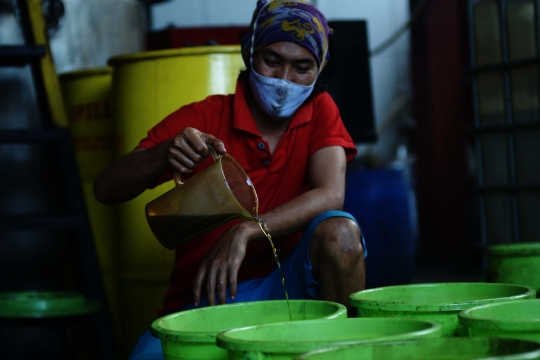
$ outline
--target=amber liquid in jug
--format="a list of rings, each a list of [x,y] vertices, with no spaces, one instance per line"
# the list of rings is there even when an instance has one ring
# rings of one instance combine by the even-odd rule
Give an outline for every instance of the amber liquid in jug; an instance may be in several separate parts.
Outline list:
[[[181,229],[187,230],[195,224],[197,227],[208,228],[214,227],[217,224],[224,224],[236,218],[236,214],[221,214],[217,215],[189,216],[184,215],[182,216],[167,215],[161,216],[150,216],[146,218],[155,236],[159,238],[165,238],[178,231],[178,237],[182,237],[183,233],[176,230]],[[174,243],[178,242],[174,237],[170,237],[170,242]]]

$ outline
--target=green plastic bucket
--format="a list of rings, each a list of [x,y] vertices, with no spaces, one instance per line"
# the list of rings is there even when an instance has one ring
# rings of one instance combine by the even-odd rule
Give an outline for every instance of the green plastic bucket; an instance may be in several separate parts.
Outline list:
[[[476,307],[463,311],[458,314],[458,320],[461,325],[468,328],[469,334],[471,336],[501,337],[540,341],[540,299],[524,300],[493,304]]]
[[[296,358],[296,360],[378,360],[382,359],[387,360],[485,360],[519,360],[540,359],[540,343],[522,340],[478,337],[479,338],[446,338],[426,340],[408,341],[357,345],[320,350],[304,354]]]
[[[319,320],[313,320],[297,322],[286,322],[234,329],[222,332],[217,337],[217,346],[228,350],[230,360],[243,359],[270,359],[274,360],[291,359],[303,353],[325,347],[374,342],[421,338],[439,338],[441,331],[441,326],[435,323],[411,319],[353,318],[349,319],[338,319],[333,321]]]
[[[492,246],[487,248],[488,262],[487,280],[491,282],[518,284],[529,286],[538,291],[540,290],[540,243],[522,243],[518,244],[509,244]]]
[[[263,301],[214,306],[180,312],[165,316],[153,322],[151,329],[152,335],[160,339],[165,359],[227,359],[227,351],[216,347],[216,335],[221,331],[234,328],[280,322],[289,321],[289,315],[285,299],[273,301]],[[290,303],[293,320],[328,319],[347,318],[346,308],[341,304],[330,302],[314,300],[291,300]]]
[[[66,291],[24,291],[20,292],[0,292],[0,359],[71,359],[90,349],[84,346],[84,342],[75,344],[69,341],[72,327],[79,326],[87,322],[86,315],[94,314],[103,309],[100,302],[88,299],[83,295],[78,293]]]
[[[420,284],[395,286],[371,289],[358,292],[350,295],[350,304],[358,309],[359,317],[388,317],[413,318],[441,323],[443,336],[468,336],[467,329],[459,325],[457,315],[460,311],[481,305],[512,300],[531,299],[536,297],[536,291],[526,286],[510,284],[478,283],[439,283],[435,284]]]
[[[101,310],[101,304],[96,301],[87,299],[84,295],[78,293],[67,291],[29,291],[25,292],[8,292],[0,293],[0,318],[12,318],[16,319],[29,318],[41,318],[62,317],[83,315],[95,313]]]

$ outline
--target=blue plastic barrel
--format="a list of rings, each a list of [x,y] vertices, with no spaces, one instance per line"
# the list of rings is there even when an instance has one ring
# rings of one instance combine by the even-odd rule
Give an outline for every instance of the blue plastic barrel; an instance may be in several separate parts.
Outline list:
[[[382,168],[380,169],[365,169],[349,171],[346,177],[346,189],[344,210],[352,214],[358,221],[365,237],[368,254],[366,261],[366,287],[370,288],[384,286],[406,284],[413,280],[417,249],[417,216],[416,203],[413,188],[406,168]]]

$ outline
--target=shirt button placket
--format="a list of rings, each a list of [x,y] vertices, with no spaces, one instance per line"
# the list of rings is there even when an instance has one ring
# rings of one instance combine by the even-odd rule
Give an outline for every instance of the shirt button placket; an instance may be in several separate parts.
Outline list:
[[[266,149],[266,145],[265,143],[261,141],[262,142],[260,142],[256,145],[262,150]],[[263,160],[263,165],[266,166],[268,166],[270,164],[270,160],[268,159],[264,161]]]

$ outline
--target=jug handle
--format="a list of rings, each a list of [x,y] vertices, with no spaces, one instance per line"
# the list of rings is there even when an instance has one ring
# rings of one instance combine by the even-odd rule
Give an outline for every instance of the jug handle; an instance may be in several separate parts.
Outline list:
[[[210,145],[207,145],[208,149],[210,152],[214,161],[217,161],[221,159],[222,155],[218,155],[214,148]],[[176,186],[184,184],[183,183],[181,179],[181,175],[179,172],[175,171],[174,170],[173,176],[174,182]]]

